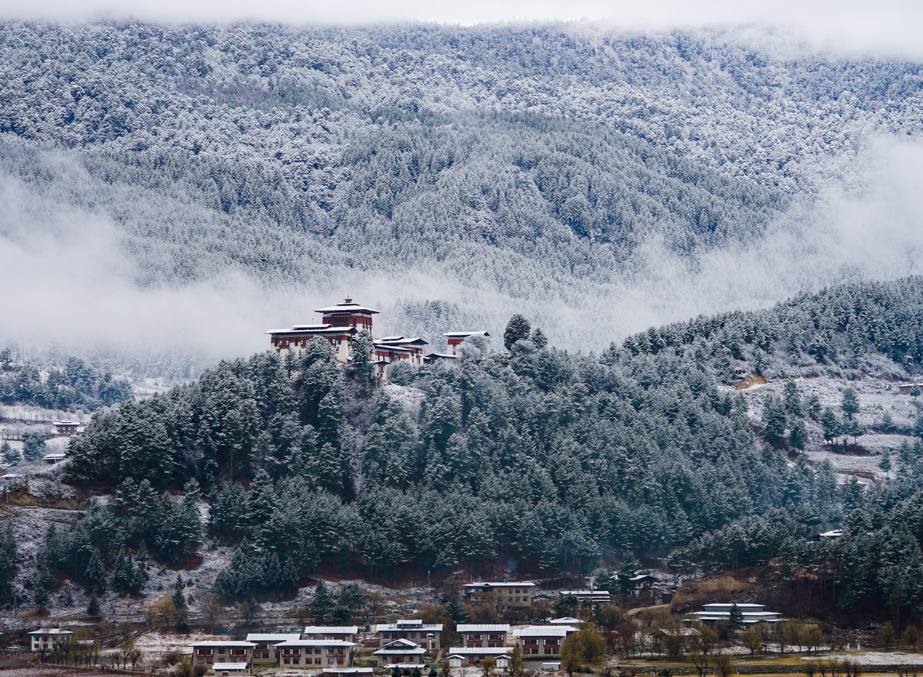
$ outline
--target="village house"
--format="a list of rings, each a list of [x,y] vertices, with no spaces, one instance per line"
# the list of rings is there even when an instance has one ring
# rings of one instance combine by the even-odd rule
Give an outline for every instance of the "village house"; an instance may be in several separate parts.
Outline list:
[[[58,421],[53,424],[56,429],[56,433],[58,436],[69,437],[78,435],[78,428],[80,424],[75,421]]]
[[[67,641],[69,637],[73,635],[73,632],[56,628],[43,628],[28,633],[31,641],[31,652],[52,652],[60,644]]]
[[[453,656],[458,663],[457,667],[461,667],[473,665],[479,665],[485,658],[490,657],[495,660],[495,667],[501,668],[501,660],[504,666],[508,666],[509,655],[512,651],[512,647],[450,647],[449,654],[450,660]]]
[[[256,644],[248,641],[232,641],[209,640],[192,644],[193,665],[212,666],[216,664],[240,664],[253,665],[253,652]]]
[[[561,646],[568,635],[577,631],[576,626],[556,625],[554,626],[529,626],[515,629],[513,633],[522,649],[524,658],[528,660],[534,660],[546,657],[557,657]]]
[[[440,648],[440,644],[443,628],[443,624],[423,624],[422,620],[401,620],[391,624],[380,624],[376,627],[379,638],[379,647],[382,648],[390,641],[401,639],[409,640],[423,647],[429,653],[436,653]]]
[[[359,626],[306,626],[300,638],[305,639],[335,639],[347,642],[357,642],[359,630]]]
[[[47,465],[55,465],[65,460],[66,458],[66,453],[60,452],[54,452],[43,455],[43,462]]]
[[[428,652],[425,648],[414,642],[406,639],[399,639],[387,643],[373,654],[378,657],[381,665],[396,666],[400,667],[409,666],[417,666],[422,665],[424,655]]]
[[[577,627],[583,622],[581,619],[572,617],[564,617],[551,620],[547,622],[552,625],[569,625]]]
[[[633,587],[628,595],[636,599],[649,600],[654,598],[656,591],[654,587],[657,583],[657,578],[649,574],[644,573],[636,575],[629,579]]]
[[[503,607],[530,607],[532,603],[532,595],[535,584],[530,582],[507,582],[481,582],[465,584],[463,594],[466,600],[473,604],[485,602],[493,602]]]
[[[355,643],[332,639],[293,639],[277,644],[276,651],[281,660],[280,666],[299,666],[317,668],[340,667],[352,667],[355,654],[358,645]]]
[[[256,665],[277,665],[279,655],[276,650],[276,645],[287,641],[300,639],[299,633],[251,633],[246,636],[246,641],[251,642],[255,644],[253,651],[253,663]]]
[[[462,637],[462,645],[466,648],[483,647],[494,648],[506,646],[507,634],[511,627],[507,624],[458,624],[457,631]]]
[[[560,590],[560,597],[572,596],[581,601],[588,600],[596,604],[607,604],[611,603],[611,594],[605,590]]]

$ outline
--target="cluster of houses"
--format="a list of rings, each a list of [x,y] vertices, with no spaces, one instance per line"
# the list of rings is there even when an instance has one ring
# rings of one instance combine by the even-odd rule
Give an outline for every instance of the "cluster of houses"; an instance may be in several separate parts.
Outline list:
[[[243,640],[209,640],[192,644],[193,663],[220,673],[248,673],[254,667],[265,666],[298,667],[319,670],[326,675],[358,675],[371,673],[373,669],[356,667],[354,663],[358,645],[358,626],[307,626],[302,633],[251,633]],[[460,645],[447,648],[446,659],[452,667],[476,665],[490,656],[500,670],[507,666],[515,644],[521,645],[524,660],[540,660],[558,657],[561,645],[569,634],[577,631],[577,619],[557,619],[548,625],[519,627],[510,632],[509,624],[461,624],[456,627]],[[429,624],[412,619],[377,625],[378,647],[372,654],[377,665],[388,668],[420,668],[435,661],[441,650],[443,624]]]
[[[363,330],[373,337],[374,352],[373,359],[379,379],[384,377],[388,365],[400,362],[406,362],[415,366],[442,361],[452,361],[458,358],[460,345],[469,338],[476,337],[489,338],[487,331],[465,331],[444,333],[448,347],[446,353],[424,352],[428,342],[418,337],[390,336],[375,340],[373,333],[373,316],[380,312],[356,303],[350,298],[346,298],[343,303],[314,310],[323,317],[319,324],[294,325],[290,328],[268,330],[272,348],[279,352],[298,352],[305,349],[310,339],[319,338],[327,340],[334,349],[338,361],[344,364],[351,363],[356,338]]]

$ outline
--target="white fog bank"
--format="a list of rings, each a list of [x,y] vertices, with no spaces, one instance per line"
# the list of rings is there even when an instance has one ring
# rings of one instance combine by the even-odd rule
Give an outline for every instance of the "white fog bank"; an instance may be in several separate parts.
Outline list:
[[[322,289],[269,286],[232,269],[183,287],[144,287],[137,284],[132,258],[126,254],[116,224],[91,211],[51,204],[30,192],[19,180],[8,176],[0,180],[0,305],[0,342],[36,346],[50,344],[75,351],[182,352],[205,364],[220,358],[245,356],[268,347],[265,330],[319,319],[312,310],[341,300],[346,294],[383,312],[376,319],[376,335],[405,330],[397,305],[406,301],[441,301],[455,304],[465,322],[479,326],[445,326],[441,330],[483,328],[500,335],[510,314],[523,313],[548,334],[553,344],[567,349],[599,352],[611,343],[650,326],[726,310],[761,308],[802,291],[848,280],[886,280],[923,272],[923,145],[882,139],[861,157],[864,189],[848,196],[831,189],[810,217],[794,212],[778,222],[767,236],[754,244],[712,251],[691,265],[654,240],[638,253],[640,273],[613,285],[582,284],[568,290],[566,298],[541,290],[537,282],[525,299],[503,295],[473,281],[445,277],[436,263],[428,270],[386,275],[376,271],[343,271],[326,280]],[[423,336],[438,348],[440,336]],[[503,347],[498,337],[493,349]]]

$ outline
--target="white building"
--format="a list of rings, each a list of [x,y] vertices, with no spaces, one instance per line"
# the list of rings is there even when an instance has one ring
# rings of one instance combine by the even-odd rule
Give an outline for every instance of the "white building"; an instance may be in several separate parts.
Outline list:
[[[43,628],[28,633],[31,641],[31,652],[47,652],[54,651],[55,647],[62,643],[67,641],[69,637],[73,635],[73,632],[56,628]]]
[[[710,624],[721,622],[725,623],[730,620],[731,610],[735,605],[740,612],[743,624],[751,625],[763,622],[774,623],[783,620],[780,613],[764,611],[764,605],[744,603],[740,604],[728,603],[713,603],[704,605],[702,610],[691,614],[686,620],[687,622],[698,621]]]

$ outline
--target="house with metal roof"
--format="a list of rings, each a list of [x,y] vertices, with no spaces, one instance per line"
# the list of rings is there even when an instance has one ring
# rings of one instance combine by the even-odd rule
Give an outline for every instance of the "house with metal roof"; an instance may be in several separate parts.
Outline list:
[[[427,651],[425,648],[407,639],[398,639],[387,643],[372,654],[378,657],[381,664],[392,666],[396,665],[402,667],[406,665],[411,666],[420,666],[423,662],[423,658]]]
[[[263,665],[274,665],[278,664],[279,653],[276,650],[276,646],[283,642],[300,639],[299,633],[249,633],[245,640],[255,644],[253,651],[253,663]]]
[[[496,603],[503,607],[528,607],[532,605],[532,595],[535,584],[531,582],[511,582],[505,581],[501,582],[491,581],[464,584],[463,593],[466,600],[473,604],[491,601]]]
[[[211,667],[217,664],[243,664],[247,666],[252,665],[253,659],[253,650],[257,644],[247,641],[226,641],[211,640],[193,643],[192,648],[193,664]]]
[[[683,621],[687,623],[697,621],[708,624],[727,623],[730,619],[732,609],[736,606],[740,612],[743,625],[753,625],[759,623],[774,623],[784,620],[779,612],[765,612],[764,605],[760,604],[743,603],[739,604],[731,603],[711,603],[703,605],[703,610],[691,614]]]
[[[449,650],[449,655],[454,656],[460,661],[459,666],[472,665],[477,665],[487,657],[490,657],[499,663],[500,659],[508,659],[509,654],[512,652],[512,647],[451,647]]]
[[[428,653],[435,653],[439,650],[443,628],[443,624],[424,624],[421,620],[409,619],[407,620],[400,620],[394,623],[377,625],[376,629],[379,637],[379,647],[383,648],[386,643],[400,639],[409,640],[423,647]]]
[[[349,642],[356,642],[358,637],[359,630],[359,626],[306,626],[301,635],[301,639],[336,639]]]
[[[455,630],[462,636],[462,644],[465,648],[482,647],[496,648],[506,646],[506,641],[510,628],[509,624],[459,624]]]
[[[37,630],[29,632],[31,648],[31,652],[51,652],[60,644],[67,641],[73,635],[72,631],[55,628],[41,628]]]
[[[524,658],[528,660],[537,660],[545,657],[558,656],[560,648],[567,636],[578,631],[576,626],[560,625],[534,626],[519,627],[512,631],[522,649]]]
[[[281,666],[292,666],[311,667],[317,669],[332,667],[352,667],[358,644],[334,639],[293,639],[275,645],[276,651],[279,656]]]

